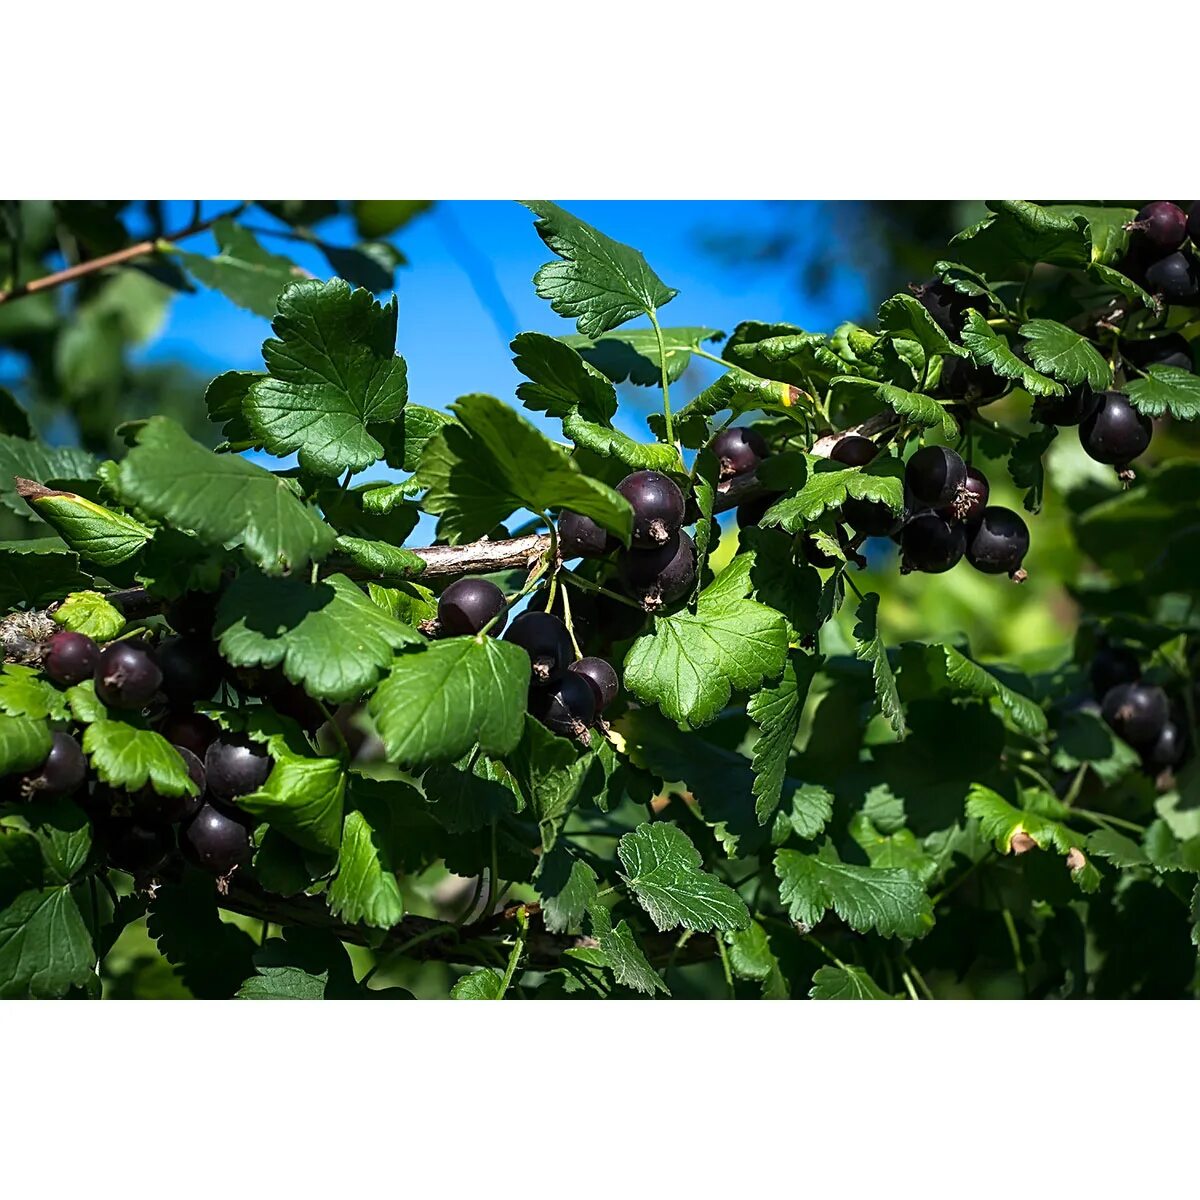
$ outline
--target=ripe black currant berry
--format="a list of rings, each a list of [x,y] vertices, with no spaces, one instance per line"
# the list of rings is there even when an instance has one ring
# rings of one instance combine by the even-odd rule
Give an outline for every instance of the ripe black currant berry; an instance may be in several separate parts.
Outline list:
[[[569,510],[563,510],[559,515],[557,529],[559,551],[564,560],[579,558],[598,558],[605,557],[620,545],[619,540],[590,518]]]
[[[158,648],[156,657],[162,674],[162,690],[172,707],[189,708],[194,701],[211,699],[220,684],[223,673],[223,664],[210,641],[194,637],[177,636],[164,639]]]
[[[1120,342],[1121,355],[1129,362],[1140,368],[1145,369],[1153,365],[1173,366],[1192,372],[1194,365],[1191,344],[1179,333],[1169,333],[1156,338]]]
[[[197,788],[195,796],[183,794],[176,796],[160,795],[151,783],[132,795],[132,804],[138,816],[148,823],[179,823],[193,816],[203,804],[206,784],[205,770],[202,762],[193,752],[182,746],[176,745],[175,749],[183,760],[190,778]]]
[[[186,712],[168,713],[158,731],[170,742],[178,747],[186,748],[202,760],[208,747],[220,734],[220,727],[211,719],[201,714]]]
[[[953,337],[957,336],[962,330],[967,309],[974,308],[986,313],[988,303],[986,297],[971,297],[938,279],[911,289],[936,322],[946,333]]]
[[[530,656],[532,683],[539,687],[557,682],[565,672],[574,655],[570,636],[563,621],[550,613],[529,610],[518,615],[504,636],[504,640],[521,647]]]
[[[143,642],[123,641],[110,644],[101,651],[95,671],[96,694],[105,705],[122,709],[139,709],[145,707],[157,692],[162,682],[162,673],[150,649]]]
[[[943,508],[955,503],[966,478],[966,467],[964,461],[954,450],[938,445],[921,447],[909,460],[905,469],[905,483],[914,498],[920,503],[933,508]]]
[[[736,522],[739,529],[756,527],[766,513],[776,502],[783,493],[772,492],[748,499],[739,504],[736,510]]]
[[[962,524],[946,520],[940,513],[925,510],[908,521],[901,534],[901,572],[941,573],[950,569],[962,558],[966,550],[967,532]]]
[[[1177,250],[1146,267],[1145,277],[1147,290],[1171,303],[1191,303],[1200,297],[1200,269],[1191,255]]]
[[[251,852],[250,833],[241,821],[210,804],[204,804],[182,830],[180,841],[185,857],[202,869],[219,877],[226,877],[237,867],[248,861]]]
[[[937,389],[942,397],[953,400],[988,401],[998,398],[1013,388],[1014,382],[999,375],[989,367],[980,365],[969,359],[955,357],[944,360]]]
[[[1035,420],[1043,424],[1058,426],[1076,426],[1089,415],[1099,402],[1099,398],[1085,383],[1068,389],[1064,395],[1055,397],[1043,397],[1037,400],[1033,408],[1032,415]]]
[[[326,713],[320,704],[306,692],[302,686],[291,681],[280,671],[271,671],[260,693],[264,702],[274,708],[276,712],[293,720],[309,733],[314,732],[328,720]]]
[[[1127,397],[1120,392],[1108,391],[1098,395],[1096,405],[1080,424],[1079,437],[1085,452],[1096,461],[1112,465],[1124,466],[1140,456],[1150,444],[1152,433],[1152,421],[1132,406]]]
[[[1177,250],[1186,239],[1188,217],[1181,208],[1169,201],[1155,201],[1144,206],[1127,228],[1135,232],[1138,237],[1158,250],[1166,252]]]
[[[613,597],[598,595],[596,599],[595,616],[595,628],[609,646],[638,636],[643,630],[646,624],[646,614],[632,605],[619,601]]]
[[[242,736],[224,735],[211,743],[207,750],[204,762],[208,790],[219,799],[229,801],[256,790],[265,782],[273,766],[273,760],[262,745]]]
[[[212,632],[219,595],[214,592],[193,591],[185,593],[170,604],[165,613],[168,623],[179,634],[190,637],[209,637]]]
[[[465,636],[478,634],[493,618],[499,618],[489,631],[494,636],[499,636],[506,622],[504,613],[505,599],[502,590],[489,580],[476,578],[463,578],[452,583],[442,592],[438,602],[438,621],[441,634],[445,636]]]
[[[898,529],[901,519],[884,502],[852,498],[848,498],[841,507],[841,516],[857,533],[866,536],[880,537],[889,536]]]
[[[985,475],[975,467],[968,467],[963,486],[955,503],[943,511],[943,515],[962,521],[970,527],[980,520],[987,505],[990,492],[990,485]]]
[[[696,563],[694,543],[686,531],[679,531],[665,545],[653,550],[633,549],[622,552],[618,559],[618,572],[628,591],[648,611],[655,611],[685,595],[693,586],[696,576]]]
[[[1021,564],[1029,548],[1030,541],[1028,529],[1024,521],[1018,514],[1007,508],[993,506],[985,508],[978,524],[970,533],[965,556],[972,565],[983,573],[996,574],[1008,573],[1015,582],[1023,582],[1026,576]]]
[[[25,796],[40,797],[54,797],[71,795],[80,787],[86,778],[87,762],[78,742],[67,733],[57,732],[52,735],[51,749],[40,767],[24,776],[20,790]]]
[[[54,682],[62,686],[72,686],[92,677],[99,658],[99,648],[93,639],[80,633],[63,630],[55,633],[47,640],[42,665],[47,676]]]
[[[839,439],[830,452],[830,459],[848,467],[860,467],[869,463],[877,456],[878,447],[871,439],[858,435],[849,435]]]
[[[1122,684],[1135,682],[1141,677],[1141,666],[1137,655],[1127,648],[1118,646],[1102,645],[1095,651],[1090,670],[1090,679],[1094,694],[1098,697],[1102,697],[1114,688]]]
[[[713,441],[712,449],[719,462],[720,478],[725,479],[754,470],[768,455],[768,448],[762,437],[752,429],[741,427],[724,429]]]
[[[101,838],[106,851],[108,863],[112,866],[136,875],[148,874],[161,867],[175,846],[173,834],[169,826],[142,823],[130,816],[117,816],[103,822]]]
[[[1134,747],[1143,748],[1151,746],[1156,742],[1169,718],[1169,704],[1167,696],[1161,688],[1140,682],[1119,684],[1104,695],[1102,706],[1104,719],[1118,736]]]
[[[584,676],[568,670],[557,682],[545,688],[531,690],[529,698],[529,710],[535,718],[556,734],[588,744],[588,729],[597,714],[592,682]]]
[[[1143,758],[1147,767],[1159,770],[1175,766],[1182,760],[1185,748],[1185,737],[1179,726],[1173,720],[1168,720],[1163,726],[1158,738],[1144,752]]]
[[[617,485],[617,490],[630,503],[634,513],[632,544],[637,547],[648,549],[664,546],[681,528],[685,508],[683,496],[678,486],[667,475],[651,470],[642,470],[630,474]]]
[[[619,681],[616,671],[607,660],[597,657],[584,657],[569,665],[568,671],[585,678],[594,691],[595,711],[598,715],[613,702],[619,691]]]

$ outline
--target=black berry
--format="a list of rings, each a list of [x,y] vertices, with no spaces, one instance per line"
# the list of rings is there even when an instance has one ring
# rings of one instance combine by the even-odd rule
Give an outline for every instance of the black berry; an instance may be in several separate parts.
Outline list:
[[[219,596],[214,592],[193,591],[185,593],[170,604],[165,613],[167,621],[177,633],[191,637],[208,637],[212,633]]]
[[[83,784],[87,770],[87,762],[78,742],[66,732],[55,732],[52,736],[51,748],[41,766],[24,777],[21,790],[26,796],[54,797],[71,795]]]
[[[1079,434],[1081,443],[1086,453],[1095,460],[1106,464],[1124,466],[1140,456],[1150,444],[1152,433],[1151,420],[1133,407],[1126,396],[1120,392],[1110,391],[1098,395],[1096,406],[1082,421]]]
[[[748,499],[739,504],[736,510],[736,522],[739,529],[756,527],[766,513],[780,497],[782,493],[771,492]]]
[[[1169,201],[1156,201],[1148,204],[1139,211],[1134,221],[1128,227],[1142,239],[1158,250],[1165,251],[1177,250],[1183,243],[1187,236],[1188,217],[1181,208]]]
[[[273,766],[273,760],[262,745],[240,736],[224,735],[211,743],[207,750],[204,763],[208,789],[219,799],[228,801],[254,791],[265,782]]]
[[[990,493],[990,485],[985,475],[975,467],[968,467],[963,485],[955,502],[942,514],[962,521],[969,526],[978,522],[983,515]]]
[[[618,559],[618,571],[626,587],[647,611],[654,611],[680,598],[690,590],[696,579],[696,563],[694,542],[685,531],[679,531],[663,546],[650,550],[633,549],[622,552]]]
[[[724,479],[754,470],[768,456],[768,449],[762,437],[752,429],[742,427],[726,428],[713,440],[712,449],[719,462],[720,477]]]
[[[1141,666],[1137,655],[1127,648],[1118,646],[1102,645],[1097,650],[1093,658],[1090,670],[1090,679],[1094,694],[1100,698],[1119,685],[1137,681],[1141,675]]]
[[[568,672],[582,676],[592,686],[596,714],[600,713],[612,703],[619,691],[619,681],[616,671],[607,660],[597,657],[585,657],[569,665]]]
[[[944,508],[955,502],[966,478],[966,466],[962,459],[954,450],[938,445],[921,447],[909,460],[905,470],[905,483],[914,498],[919,502],[933,508]]]
[[[490,580],[475,578],[463,578],[452,583],[442,592],[438,602],[438,620],[441,634],[449,636],[465,636],[477,634],[495,618],[499,618],[489,632],[496,636],[500,634],[506,622],[504,593]]]
[[[587,730],[595,717],[596,707],[592,683],[584,675],[567,671],[557,682],[545,688],[531,690],[528,707],[533,716],[554,733],[584,742],[588,740]]]
[[[678,486],[667,475],[651,470],[643,470],[631,474],[619,483],[616,490],[630,503],[634,513],[632,544],[637,547],[649,549],[663,546],[681,529],[685,508],[683,496]]]
[[[204,804],[182,830],[180,841],[185,856],[197,866],[219,877],[226,877],[237,867],[249,860],[251,850],[250,833],[243,823],[210,804]]]
[[[1169,704],[1167,696],[1161,688],[1140,682],[1118,684],[1105,695],[1102,702],[1103,717],[1116,734],[1132,746],[1142,748],[1151,746],[1156,742],[1169,718]]]
[[[1076,426],[1091,413],[1099,402],[1099,398],[1086,383],[1068,389],[1063,396],[1043,397],[1037,400],[1032,411],[1033,418],[1040,423],[1058,426]]]
[[[916,515],[905,525],[901,535],[902,573],[917,571],[927,573],[940,573],[950,569],[962,558],[966,550],[967,532],[962,524],[946,520],[939,512],[927,511]]]
[[[1169,333],[1156,338],[1121,342],[1120,347],[1122,355],[1127,361],[1140,368],[1145,369],[1153,365],[1173,366],[1192,372],[1194,364],[1191,344],[1178,333]]]
[[[174,848],[174,839],[170,826],[145,824],[130,816],[109,817],[102,825],[101,839],[110,865],[136,875],[147,874],[161,866]]]
[[[1145,285],[1147,290],[1173,303],[1191,303],[1200,297],[1200,270],[1192,256],[1184,252],[1176,251],[1151,264],[1145,270]]]
[[[591,518],[568,510],[563,510],[559,516],[557,527],[558,547],[563,559],[605,557],[620,545],[618,540]]]
[[[55,633],[47,640],[42,665],[47,676],[54,682],[62,686],[72,686],[92,677],[99,659],[100,651],[95,641],[86,635],[64,630]]]
[[[977,569],[988,574],[1008,573],[1015,581],[1023,581],[1025,577],[1021,564],[1029,548],[1030,541],[1028,529],[1023,519],[1016,513],[1006,508],[993,506],[985,509],[977,526],[970,533],[966,551],[967,560]]]
[[[132,795],[132,803],[139,817],[150,823],[179,823],[193,816],[202,807],[206,783],[205,769],[202,762],[193,752],[177,744],[174,748],[183,760],[190,778],[197,788],[196,795],[181,794],[177,796],[162,795],[155,791],[151,783]]]
[[[261,692],[264,701],[282,715],[292,719],[308,732],[313,732],[326,722],[328,718],[322,705],[309,695],[302,686],[289,680],[280,671],[270,673]]]
[[[871,439],[858,435],[849,435],[839,439],[830,452],[830,459],[848,467],[861,467],[871,462],[878,454],[878,447]]]
[[[865,536],[883,537],[892,535],[899,527],[900,519],[884,502],[861,499],[849,498],[841,506],[841,516],[856,532]]]
[[[1162,769],[1175,766],[1182,760],[1185,747],[1185,738],[1179,726],[1173,721],[1167,720],[1158,737],[1144,752],[1144,761],[1149,768]]]
[[[517,616],[504,636],[504,640],[521,647],[530,656],[532,681],[537,686],[545,686],[558,681],[566,671],[574,656],[570,635],[563,621],[548,612],[526,611]]]
[[[220,735],[220,729],[216,722],[202,714],[186,712],[168,713],[159,729],[160,733],[170,742],[178,747],[186,748],[202,760],[209,745]]]
[[[914,289],[914,293],[939,326],[950,336],[957,336],[964,327],[966,309],[973,308],[986,314],[988,303],[986,297],[971,297],[942,281],[934,280]]]
[[[109,644],[100,654],[95,672],[96,692],[101,701],[111,707],[123,709],[140,709],[147,705],[159,689],[163,677],[152,653],[143,643],[125,641]]]
[[[190,636],[164,638],[157,651],[157,661],[162,674],[162,690],[172,707],[189,708],[195,701],[211,699],[220,684],[223,673],[223,664],[210,641]]]
[[[995,399],[1008,392],[1014,385],[1013,381],[1000,376],[990,368],[965,358],[953,357],[944,360],[939,379],[938,390],[942,397],[954,400],[981,401]]]

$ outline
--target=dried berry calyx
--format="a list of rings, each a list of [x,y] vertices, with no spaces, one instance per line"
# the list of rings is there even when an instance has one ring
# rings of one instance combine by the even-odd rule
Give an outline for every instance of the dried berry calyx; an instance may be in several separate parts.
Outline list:
[[[713,440],[711,448],[718,460],[720,478],[725,479],[752,471],[768,456],[768,448],[763,438],[751,428],[733,427],[724,430]]]
[[[617,486],[617,490],[631,505],[634,515],[632,543],[636,548],[653,549],[665,545],[682,527],[685,509],[684,498],[679,488],[671,478],[657,471],[643,470],[628,475]]]
[[[504,640],[519,646],[527,652],[531,662],[531,681],[536,686],[548,686],[561,678],[574,656],[570,635],[563,621],[550,613],[535,611],[526,611],[517,616],[504,636]]]
[[[437,630],[439,636],[466,636],[478,634],[492,622],[489,632],[498,637],[506,622],[504,594],[497,585],[486,579],[466,577],[451,583],[441,594],[438,601]]]
[[[990,485],[985,475],[975,467],[968,467],[963,485],[956,499],[944,514],[961,521],[970,526],[976,524],[982,517],[990,495]]]

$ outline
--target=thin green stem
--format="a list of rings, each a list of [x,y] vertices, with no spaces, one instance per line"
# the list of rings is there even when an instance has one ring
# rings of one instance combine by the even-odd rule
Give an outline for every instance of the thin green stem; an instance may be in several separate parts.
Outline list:
[[[1020,943],[1019,935],[1011,911],[1005,906],[1002,910],[1002,916],[1009,938],[1013,953],[1015,965],[1022,979],[1023,985],[1028,994],[1028,984],[1026,968]]]
[[[935,907],[943,900],[955,891],[975,873],[981,866],[990,861],[995,852],[989,849],[987,853],[973,863],[953,882],[934,895],[931,899],[931,905]]]
[[[909,974],[906,970],[901,972],[901,977],[910,999],[918,1002],[920,998],[917,993]]]
[[[675,438],[669,392],[669,384],[665,342],[661,327],[654,311],[650,311],[648,315],[656,336],[660,360],[661,381],[665,430],[667,443],[678,446]]]
[[[729,992],[730,999],[736,999],[736,992],[729,958],[723,934],[719,930],[716,934],[716,940],[726,982]]]
[[[908,971],[916,982],[918,987],[928,1000],[933,1000],[936,998],[929,987],[918,969],[907,954],[902,954],[902,959]]]
[[[639,604],[627,597],[593,582],[571,573],[566,573],[563,577],[563,581],[586,591],[601,595],[630,607],[634,608],[641,612],[645,611]]]
[[[1075,813],[1102,826],[1114,826],[1141,834],[1146,833],[1146,826],[1121,818],[1084,809],[1073,809]]]
[[[497,998],[503,1000],[516,972],[521,957],[524,951],[528,924],[528,918],[524,907],[517,910],[516,918],[520,932],[509,955],[505,972]]]
[[[314,700],[325,717],[327,726],[331,729],[340,748],[348,760],[352,755],[348,742],[329,709],[321,700]]]
[[[564,624],[566,625],[576,658],[580,660],[583,656],[574,631],[569,598],[569,590],[564,586],[561,591]]]
[[[804,935],[804,940],[812,944],[827,958],[835,965],[839,968],[845,970],[847,965],[839,958],[814,935],[812,933]]]
[[[454,927],[461,927],[475,910],[481,896],[484,882],[484,877],[482,872],[475,877],[475,885],[470,899],[466,907],[453,922]]]

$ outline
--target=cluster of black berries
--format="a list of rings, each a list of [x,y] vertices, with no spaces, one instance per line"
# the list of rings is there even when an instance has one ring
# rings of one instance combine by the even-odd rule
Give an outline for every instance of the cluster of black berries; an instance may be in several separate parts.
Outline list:
[[[1078,426],[1080,443],[1089,457],[1098,462],[1116,467],[1120,478],[1127,484],[1134,478],[1130,463],[1144,453],[1150,443],[1152,435],[1152,421],[1134,407],[1127,396],[1119,391],[1092,392],[1085,384],[1069,390],[1063,397],[1043,399],[1034,405],[1033,418],[1041,423],[1059,426]]]
[[[564,622],[555,614],[530,610],[517,616],[503,638],[527,651],[531,665],[528,711],[553,732],[590,745],[589,730],[618,694],[620,684],[615,670],[607,660],[597,657],[576,658],[571,636]],[[501,590],[488,579],[463,578],[449,585],[439,596],[437,619],[426,628],[435,636],[470,636],[485,631],[499,635],[507,621],[506,600]]]
[[[1127,227],[1132,235],[1127,252],[1118,268],[1150,293],[1172,304],[1200,304],[1200,261],[1196,258],[1200,247],[1200,202],[1193,202],[1188,213],[1171,201],[1155,201],[1142,208]]]
[[[209,640],[188,627],[186,604],[171,611],[183,630],[154,646],[143,638],[113,642],[102,648],[88,636],[63,630],[51,636],[43,648],[42,669],[51,682],[67,688],[92,677],[98,698],[111,709],[142,713],[175,748],[196,787],[196,795],[160,795],[151,782],[131,793],[88,777],[88,764],[76,737],[65,731],[54,732],[49,757],[37,768],[5,781],[5,792],[17,799],[71,797],[86,811],[110,865],[149,880],[169,870],[178,848],[190,862],[224,880],[250,857],[254,818],[237,807],[237,799],[263,785],[274,763],[261,746],[245,738],[223,734],[215,722],[193,711],[194,702],[211,699],[222,681],[222,665]],[[211,633],[211,597],[197,602],[208,609],[207,629]]]

